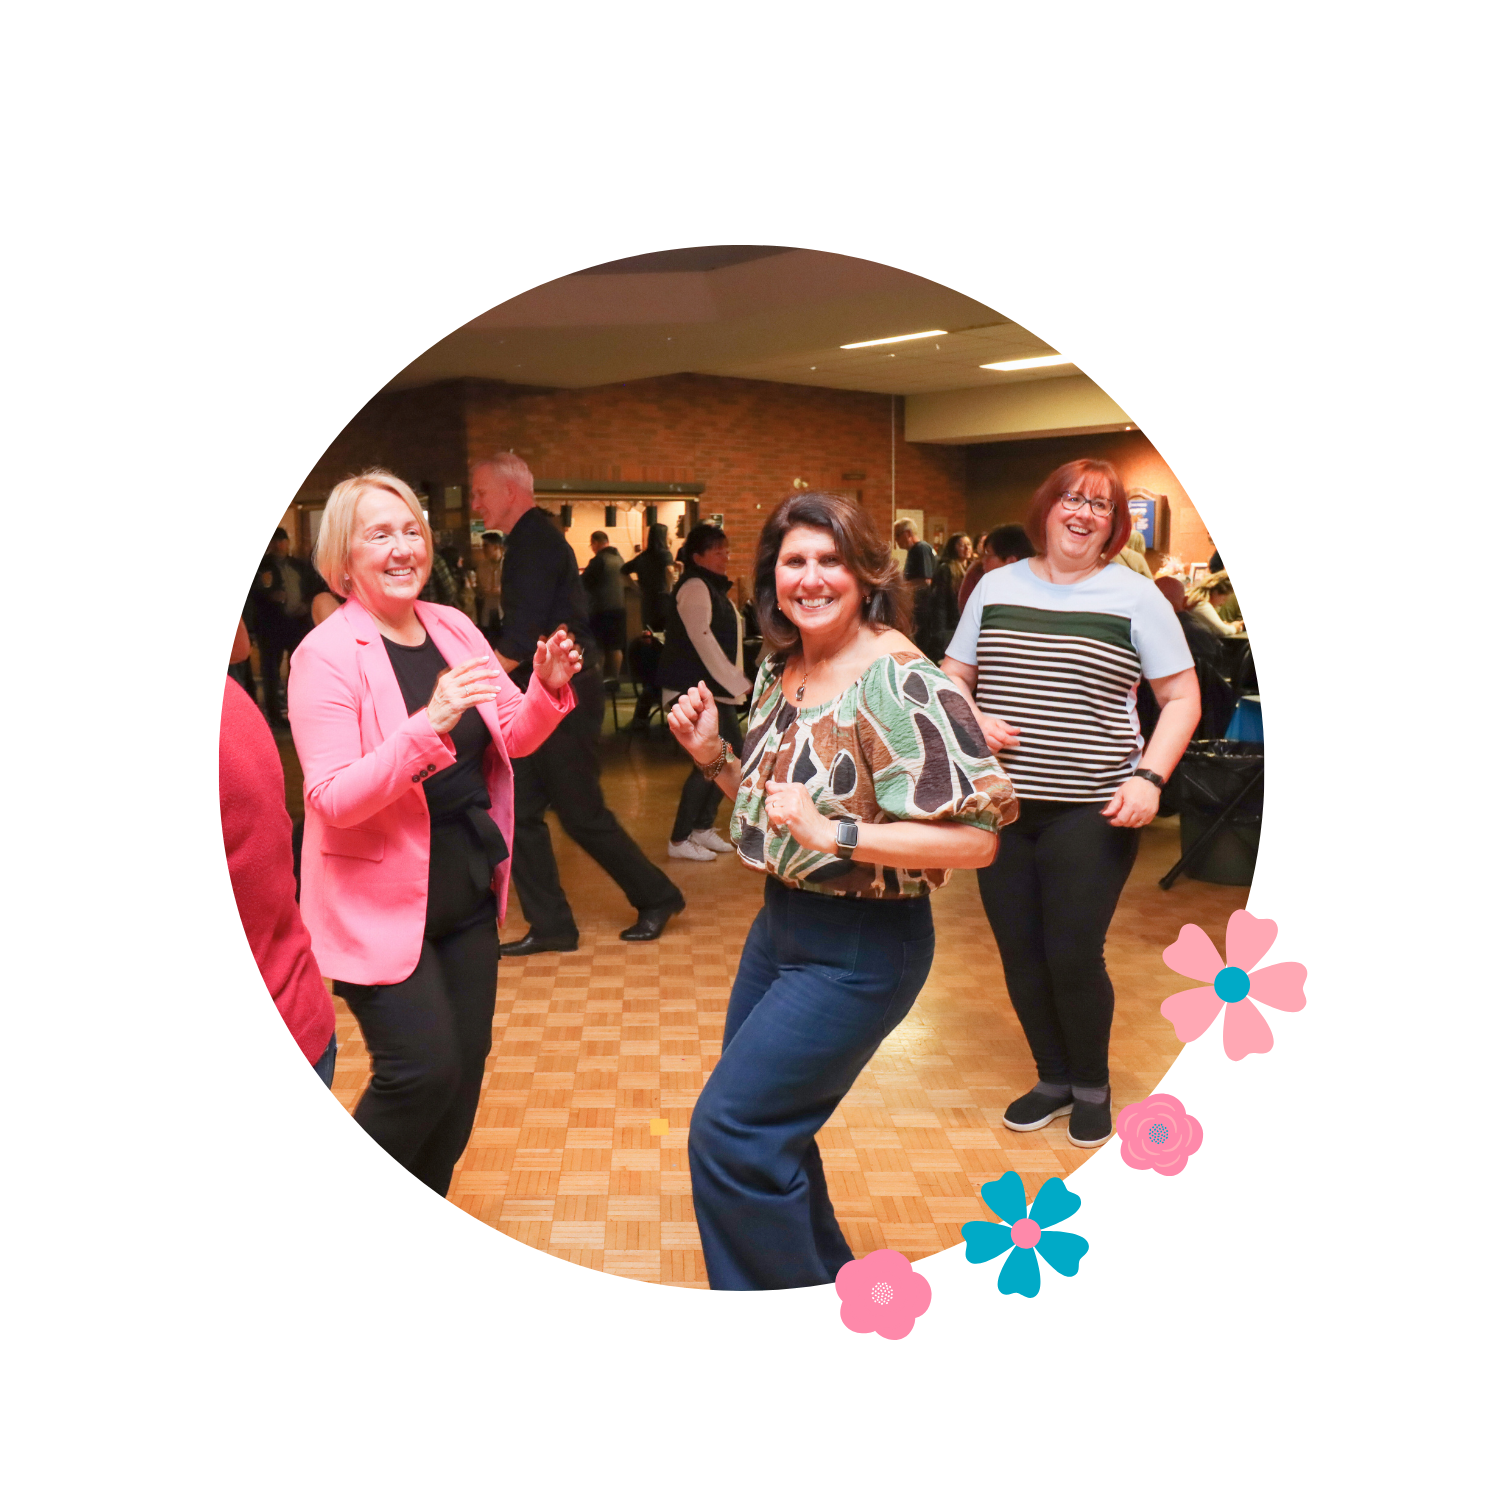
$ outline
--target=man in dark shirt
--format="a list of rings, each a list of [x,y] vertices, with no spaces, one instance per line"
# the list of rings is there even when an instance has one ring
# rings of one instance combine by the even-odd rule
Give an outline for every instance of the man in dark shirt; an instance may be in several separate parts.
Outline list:
[[[281,660],[289,656],[313,627],[311,604],[316,594],[327,591],[327,585],[308,562],[291,554],[288,532],[277,526],[268,554],[263,558],[250,597],[254,615],[256,640],[260,656],[264,705],[267,716],[274,724],[285,724],[283,685],[281,681]]]
[[[506,562],[501,581],[503,618],[496,650],[504,669],[524,689],[536,641],[565,624],[583,652],[584,668],[572,681],[578,705],[534,754],[515,760],[515,842],[512,879],[530,930],[523,939],[501,946],[502,955],[516,957],[547,951],[575,951],[578,928],[560,881],[544,813],[552,806],[566,832],[609,873],[639,913],[637,921],[619,934],[624,941],[654,941],[685,903],[680,891],[623,830],[601,796],[598,742],[603,723],[604,699],[598,651],[587,623],[588,608],[573,550],[551,517],[535,506],[531,470],[516,454],[501,453],[474,466],[471,477],[472,505],[488,527],[506,533]]]
[[[936,574],[937,561],[934,549],[927,543],[917,537],[913,524],[907,520],[901,520],[895,530],[895,543],[907,552],[904,571],[905,580],[919,586],[927,584]]]
[[[590,543],[593,556],[583,571],[581,580],[588,600],[590,628],[604,656],[605,679],[619,678],[621,654],[625,645],[626,615],[621,571],[623,559],[617,549],[610,544],[607,532],[601,530],[591,534]]]

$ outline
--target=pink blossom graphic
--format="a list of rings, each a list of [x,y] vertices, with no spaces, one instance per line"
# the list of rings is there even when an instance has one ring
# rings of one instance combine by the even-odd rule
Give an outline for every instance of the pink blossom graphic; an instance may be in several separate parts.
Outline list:
[[[877,1332],[886,1339],[901,1339],[911,1332],[916,1318],[926,1312],[931,1302],[931,1288],[926,1279],[914,1270],[903,1254],[889,1249],[879,1249],[846,1264],[838,1272],[835,1285],[842,1303],[841,1318],[846,1327],[857,1333]]]
[[[1203,1139],[1203,1131],[1197,1119],[1187,1114],[1181,1102],[1172,1095],[1156,1094],[1121,1110],[1116,1123],[1122,1158],[1127,1165],[1138,1170],[1152,1169],[1162,1175],[1177,1175],[1187,1163],[1187,1158],[1199,1149]]]
[[[1258,969],[1252,968],[1273,944],[1278,930],[1273,920],[1255,918],[1245,909],[1230,915],[1226,935],[1227,963],[1223,962],[1208,935],[1193,923],[1183,926],[1177,941],[1163,951],[1163,960],[1175,973],[1204,982],[1208,987],[1178,992],[1163,1002],[1160,1011],[1172,1024],[1179,1041],[1190,1042],[1204,1033],[1222,1008],[1226,1008],[1223,1035],[1225,1054],[1237,1062],[1252,1053],[1270,1052],[1274,1043],[1270,1027],[1254,1002],[1288,1012],[1301,1010],[1306,1004],[1303,988],[1307,972],[1302,963],[1281,963]]]

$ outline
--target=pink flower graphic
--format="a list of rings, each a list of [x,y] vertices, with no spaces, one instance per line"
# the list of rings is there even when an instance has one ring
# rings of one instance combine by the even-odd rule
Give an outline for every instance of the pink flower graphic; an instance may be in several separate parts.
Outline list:
[[[1222,1038],[1227,1057],[1238,1062],[1251,1053],[1269,1052],[1274,1044],[1270,1026],[1252,1001],[1288,1012],[1301,1010],[1306,1004],[1303,988],[1307,971],[1301,963],[1281,963],[1257,970],[1252,968],[1273,944],[1278,929],[1274,921],[1254,918],[1247,910],[1239,910],[1229,916],[1226,935],[1227,964],[1223,963],[1207,934],[1193,923],[1183,926],[1177,941],[1163,951],[1163,962],[1176,973],[1202,981],[1209,986],[1176,993],[1162,1003],[1161,1012],[1172,1023],[1179,1041],[1190,1042],[1203,1034],[1221,1009],[1227,1007]]]
[[[842,1303],[841,1318],[846,1327],[857,1333],[876,1332],[888,1339],[901,1339],[911,1332],[916,1318],[926,1312],[931,1302],[931,1288],[926,1279],[914,1270],[903,1254],[889,1249],[879,1249],[846,1264],[838,1272],[835,1285]]]
[[[1202,1145],[1203,1131],[1197,1119],[1187,1114],[1180,1101],[1172,1095],[1157,1094],[1122,1109],[1116,1123],[1122,1158],[1127,1165],[1138,1170],[1152,1169],[1163,1175],[1175,1175],[1181,1172],[1189,1157]]]

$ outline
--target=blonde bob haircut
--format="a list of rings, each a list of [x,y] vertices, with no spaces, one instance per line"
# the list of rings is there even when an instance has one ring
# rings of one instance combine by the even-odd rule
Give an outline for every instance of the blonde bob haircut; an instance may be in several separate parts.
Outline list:
[[[325,506],[313,557],[314,566],[332,592],[342,599],[350,595],[348,565],[354,534],[358,504],[369,493],[383,490],[403,501],[419,524],[424,543],[425,554],[422,575],[424,585],[430,572],[433,552],[433,536],[416,495],[404,481],[387,471],[375,468],[344,480],[331,491]]]

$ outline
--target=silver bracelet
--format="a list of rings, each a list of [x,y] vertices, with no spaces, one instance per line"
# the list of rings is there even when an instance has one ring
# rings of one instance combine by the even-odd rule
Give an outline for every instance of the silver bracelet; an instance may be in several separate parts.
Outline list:
[[[723,771],[731,755],[731,750],[726,740],[721,736],[719,740],[719,753],[716,759],[706,767],[694,761],[701,774],[710,782],[714,782]]]

